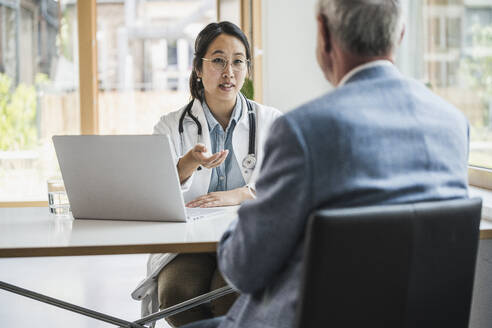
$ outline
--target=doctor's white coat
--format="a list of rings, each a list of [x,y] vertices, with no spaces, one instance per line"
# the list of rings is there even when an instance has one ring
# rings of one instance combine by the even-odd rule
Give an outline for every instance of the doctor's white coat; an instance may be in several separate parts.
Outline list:
[[[242,104],[242,111],[241,116],[233,132],[232,141],[234,154],[243,175],[244,181],[254,188],[254,183],[257,179],[263,158],[263,146],[269,133],[269,129],[274,120],[282,114],[275,108],[264,106],[251,100],[256,116],[256,138],[255,143],[256,165],[253,170],[244,169],[241,162],[248,155],[249,137],[249,121],[245,97],[240,97]],[[164,115],[154,127],[154,134],[166,134],[170,136],[174,153],[175,166],[181,157],[198,143],[202,143],[211,151],[210,133],[200,100],[194,100],[191,110],[192,114],[197,118],[202,127],[202,136],[198,137],[198,127],[190,116],[186,115],[183,122],[184,133],[179,135],[179,121],[186,107],[186,105],[177,111]],[[142,316],[158,311],[157,286],[157,279],[159,272],[178,254],[172,253],[165,254],[151,254],[147,264],[147,276],[131,294],[134,299],[142,301]],[[207,194],[211,177],[211,169],[202,168],[194,173],[182,186],[184,201],[188,202],[200,196]]]

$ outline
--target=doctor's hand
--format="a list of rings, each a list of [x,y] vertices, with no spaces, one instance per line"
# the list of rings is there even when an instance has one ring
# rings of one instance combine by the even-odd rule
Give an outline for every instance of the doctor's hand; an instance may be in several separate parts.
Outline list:
[[[190,154],[196,164],[200,165],[206,168],[213,168],[218,166],[222,164],[226,158],[229,152],[228,150],[223,150],[212,155],[208,151],[205,145],[201,144],[197,144],[186,154]]]
[[[218,166],[223,163],[227,156],[229,152],[228,150],[224,150],[211,155],[208,151],[205,145],[201,144],[197,144],[191,149],[182,157],[180,159],[177,165],[178,174],[179,174],[180,183],[183,184],[193,173],[200,166],[207,168],[213,168]]]
[[[243,187],[227,191],[213,192],[206,195],[199,197],[192,201],[186,204],[187,207],[199,207],[206,208],[210,207],[227,206],[239,205],[245,200],[253,198],[247,187]]]

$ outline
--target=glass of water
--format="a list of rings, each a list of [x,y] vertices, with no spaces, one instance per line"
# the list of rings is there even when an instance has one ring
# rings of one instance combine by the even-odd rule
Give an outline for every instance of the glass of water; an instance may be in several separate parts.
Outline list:
[[[48,190],[48,197],[49,211],[56,216],[68,216],[70,213],[70,207],[68,199],[65,188],[63,182],[60,178],[56,178],[47,180]]]

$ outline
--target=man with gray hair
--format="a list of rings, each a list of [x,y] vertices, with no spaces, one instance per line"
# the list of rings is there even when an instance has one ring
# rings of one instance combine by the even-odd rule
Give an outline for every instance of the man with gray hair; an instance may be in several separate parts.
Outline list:
[[[218,249],[219,266],[226,280],[242,294],[225,317],[193,324],[188,327],[239,327],[286,328],[294,326],[300,283],[304,231],[309,214],[320,207],[336,208],[442,200],[467,197],[468,122],[460,111],[431,92],[422,83],[403,77],[393,64],[395,50],[404,33],[401,17],[401,3],[396,0],[319,0],[317,20],[317,61],[326,78],[336,88],[277,119],[271,128],[272,132],[265,146],[265,155],[259,179],[256,185],[257,199],[246,203],[240,208],[237,219],[223,236]]]

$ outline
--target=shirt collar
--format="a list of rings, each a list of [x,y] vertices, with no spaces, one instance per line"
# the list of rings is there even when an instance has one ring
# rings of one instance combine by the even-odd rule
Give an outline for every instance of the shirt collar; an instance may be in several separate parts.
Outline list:
[[[213,115],[205,100],[205,98],[202,103],[203,110],[206,118],[209,129],[211,131],[218,125],[220,125]],[[226,130],[230,127],[233,121],[237,124],[241,116],[242,112],[242,103],[240,98],[238,94],[236,99],[236,103],[233,109],[229,123]]]
[[[338,87],[340,87],[346,84],[348,80],[361,71],[371,68],[379,66],[393,66],[393,63],[388,60],[375,60],[377,61],[372,61],[358,66],[353,69],[346,74],[341,80],[337,86]]]

